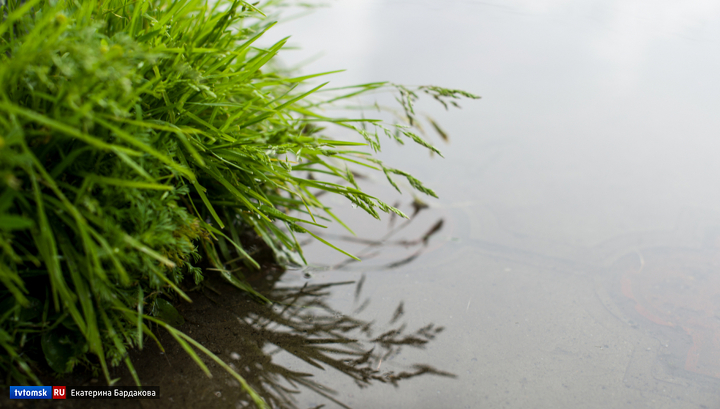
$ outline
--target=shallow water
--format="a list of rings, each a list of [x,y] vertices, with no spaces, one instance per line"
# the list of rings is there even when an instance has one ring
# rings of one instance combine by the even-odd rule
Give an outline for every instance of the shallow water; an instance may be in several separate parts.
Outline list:
[[[310,267],[275,274],[266,291],[285,303],[264,311],[217,284],[224,301],[210,291],[182,312],[190,322],[183,327],[283,405],[282,392],[292,379],[299,394],[292,394],[295,407],[487,408],[713,408],[720,407],[720,281],[720,143],[720,75],[720,5],[716,2],[580,1],[346,0],[274,29],[277,39],[290,33],[305,52],[284,56],[289,64],[321,51],[325,56],[305,66],[306,73],[347,68],[331,80],[337,85],[386,80],[407,84],[436,84],[481,94],[483,100],[462,102],[463,109],[446,112],[430,102],[420,104],[450,135],[449,145],[430,134],[446,159],[386,143],[383,157],[394,166],[411,172],[439,193],[440,200],[423,199],[430,205],[403,227],[400,220],[375,222],[342,200],[333,205],[358,233],[353,241],[338,227],[323,234],[364,259],[363,263],[345,263],[345,257],[315,243],[305,247]],[[145,384],[161,384],[162,401],[133,402],[142,407],[243,407],[236,385],[215,368],[216,379],[208,382],[166,335],[167,356],[149,349],[135,359]],[[412,214],[411,195],[398,196],[379,179],[363,181],[373,191]]]
[[[408,153],[386,143],[385,160],[420,177],[441,196],[419,214],[406,238],[419,238],[442,218],[442,228],[430,237],[425,253],[390,269],[387,265],[415,254],[412,249],[389,245],[361,264],[314,272],[309,280],[291,271],[286,279],[316,283],[364,278],[364,292],[373,302],[359,316],[386,322],[401,300],[409,327],[432,323],[446,327],[426,348],[381,364],[401,367],[416,359],[453,374],[456,378],[424,376],[399,383],[398,389],[385,385],[360,390],[330,370],[316,375],[337,389],[343,402],[353,407],[606,407],[631,408],[720,407],[720,269],[720,140],[719,91],[720,4],[711,2],[579,1],[397,1],[342,1],[282,27],[307,54],[324,51],[324,56],[305,67],[306,73],[348,68],[333,81],[357,83],[385,80],[408,84],[436,84],[480,93],[482,100],[462,102],[463,110],[446,112],[430,103],[421,106],[447,129],[450,145],[430,135],[446,157],[429,159],[421,150]],[[368,223],[347,206],[346,214],[364,237],[380,238],[386,231],[386,223]],[[307,250],[313,263],[331,266],[342,259],[313,244]],[[337,290],[328,299],[342,311],[353,311],[352,291]],[[324,400],[303,393],[300,406],[323,404]],[[344,247],[359,252],[363,246],[347,242]],[[407,211],[411,198],[405,194],[401,199]]]

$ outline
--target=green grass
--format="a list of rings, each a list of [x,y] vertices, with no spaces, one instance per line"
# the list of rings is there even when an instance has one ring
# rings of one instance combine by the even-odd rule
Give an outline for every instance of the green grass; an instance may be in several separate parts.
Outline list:
[[[244,282],[242,271],[260,267],[242,238],[255,234],[274,250],[278,262],[304,258],[296,237],[306,233],[334,247],[305,228],[340,220],[317,197],[323,192],[342,196],[377,219],[380,212],[402,212],[363,192],[354,181],[351,166],[383,172],[394,187],[398,176],[422,193],[436,195],[410,174],[386,165],[372,155],[379,150],[381,135],[403,143],[407,139],[440,153],[419,135],[413,104],[422,92],[446,104],[472,94],[435,87],[409,88],[381,82],[320,92],[324,85],[309,85],[319,76],[295,76],[280,69],[274,60],[287,39],[263,49],[257,40],[275,24],[259,10],[275,10],[277,1],[255,6],[242,1],[165,0],[85,1],[9,0],[0,12],[0,91],[0,351],[0,373],[6,373],[4,384],[41,383],[35,373],[48,367],[61,374],[79,365],[101,371],[111,384],[109,366],[123,363],[135,373],[126,351],[154,340],[153,328],[164,327],[204,369],[196,350],[208,355],[235,376],[261,407],[263,403],[235,372],[194,340],[174,328],[182,319],[171,305],[180,298],[190,301],[187,292],[202,283],[204,274],[217,273],[237,287],[265,300]],[[323,109],[338,101],[381,90],[397,90],[404,121],[386,124],[377,120],[329,117]],[[354,129],[361,138],[345,141],[332,139],[326,126]]]

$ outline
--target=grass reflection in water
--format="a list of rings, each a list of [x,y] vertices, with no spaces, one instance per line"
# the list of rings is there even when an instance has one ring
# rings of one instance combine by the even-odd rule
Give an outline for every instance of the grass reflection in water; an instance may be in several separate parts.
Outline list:
[[[202,290],[203,296],[195,295],[193,304],[183,304],[179,309],[187,323],[181,328],[229,363],[273,408],[300,408],[297,397],[302,393],[315,393],[342,407],[349,407],[341,398],[336,385],[322,383],[312,374],[333,369],[350,378],[360,389],[383,383],[400,387],[402,381],[423,375],[456,376],[429,365],[418,363],[400,367],[396,358],[407,348],[423,348],[443,331],[443,327],[432,323],[419,328],[409,328],[402,320],[410,313],[400,299],[396,308],[388,313],[389,322],[385,324],[358,318],[371,304],[369,297],[360,302],[367,275],[355,281],[342,281],[316,284],[309,282],[289,287],[280,280],[287,272],[269,262],[263,266],[263,274],[248,278],[253,287],[274,302],[272,306],[263,305],[238,292],[219,280],[210,280]],[[177,346],[167,352],[168,359],[156,357],[148,362],[146,352],[137,362],[143,361],[141,373],[146,372],[145,385],[171,382],[170,388],[163,387],[165,397],[180,400],[189,406],[221,397],[227,407],[253,406],[240,388],[228,387],[234,383],[223,371],[212,371],[217,378],[210,380],[198,375],[186,356]],[[442,228],[442,218],[428,226],[421,226],[424,233],[414,240],[398,240],[393,238],[408,224],[391,225],[387,234],[379,240],[365,240],[367,258],[383,252],[381,270],[409,262],[428,248],[428,240]],[[350,313],[339,311],[331,306],[334,292],[354,293],[356,308]],[[301,364],[287,364],[293,359],[275,359],[281,353],[287,353],[309,364],[300,370]],[[167,375],[168,365],[179,372],[178,379]],[[327,269],[344,269],[348,264],[340,263]],[[399,259],[387,260],[387,253],[395,254]],[[295,274],[300,281],[301,271],[289,271],[290,275]],[[418,222],[414,216],[409,222]]]
[[[424,364],[416,364],[400,372],[386,371],[381,369],[382,362],[398,355],[404,347],[422,347],[434,338],[444,328],[431,324],[411,332],[402,324],[398,324],[379,335],[374,334],[377,329],[374,323],[344,315],[332,309],[325,300],[333,288],[352,283],[332,283],[273,290],[268,296],[279,303],[281,307],[267,308],[250,302],[233,310],[239,331],[243,334],[233,347],[242,352],[234,364],[249,383],[274,407],[293,407],[293,395],[305,388],[347,407],[333,397],[334,392],[329,385],[322,385],[314,381],[311,373],[294,371],[272,362],[271,356],[283,350],[319,369],[333,368],[350,377],[359,387],[367,387],[375,382],[390,383],[397,386],[399,381],[425,374],[454,376]],[[275,348],[268,351],[267,344],[272,344]]]

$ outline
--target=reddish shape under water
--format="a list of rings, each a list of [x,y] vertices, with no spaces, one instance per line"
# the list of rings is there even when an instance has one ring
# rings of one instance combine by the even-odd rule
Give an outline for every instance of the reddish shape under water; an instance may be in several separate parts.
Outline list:
[[[688,351],[685,363],[686,370],[720,379],[720,252],[710,252],[669,250],[644,253],[639,259],[644,260],[640,267],[636,266],[628,269],[621,278],[622,294],[635,301],[635,309],[642,316],[659,325],[682,328],[692,339],[693,345]]]

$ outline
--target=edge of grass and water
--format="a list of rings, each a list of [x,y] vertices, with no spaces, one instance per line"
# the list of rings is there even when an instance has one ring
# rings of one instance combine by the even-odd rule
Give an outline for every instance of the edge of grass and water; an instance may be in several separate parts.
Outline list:
[[[231,374],[260,408],[266,404],[236,371],[191,337],[175,328],[179,316],[172,304],[180,299],[191,301],[188,292],[202,286],[205,274],[216,274],[240,290],[253,294],[258,302],[269,301],[246,283],[243,273],[259,267],[247,237],[257,237],[272,250],[278,263],[305,262],[297,236],[305,233],[343,253],[346,252],[307,229],[341,221],[319,197],[323,194],[341,195],[376,219],[384,212],[406,217],[401,211],[362,191],[350,169],[381,172],[398,191],[398,177],[418,191],[435,197],[435,193],[407,172],[387,166],[373,155],[380,150],[381,136],[402,143],[410,141],[441,153],[420,135],[413,104],[424,93],[446,106],[461,98],[478,98],[466,92],[429,86],[412,88],[381,82],[333,89],[312,83],[327,73],[301,76],[281,69],[274,61],[288,39],[260,48],[257,42],[276,22],[265,14],[282,5],[276,1],[253,5],[243,1],[166,0],[106,1],[10,0],[0,7],[0,288],[0,370],[7,374],[2,383],[41,384],[37,371],[67,373],[80,366],[99,373],[112,385],[109,367],[124,364],[139,386],[139,379],[127,352],[153,341],[162,349],[153,331],[163,327],[207,375],[211,374],[197,350]],[[326,116],[325,109],[343,100],[381,91],[396,91],[401,113],[395,123],[362,118]],[[340,140],[332,138],[328,127],[344,127],[357,133],[358,139]]]

